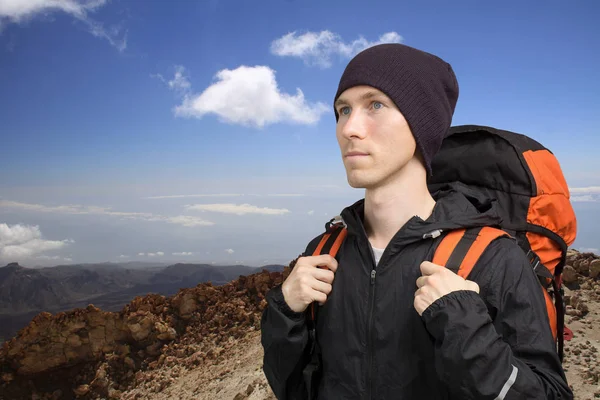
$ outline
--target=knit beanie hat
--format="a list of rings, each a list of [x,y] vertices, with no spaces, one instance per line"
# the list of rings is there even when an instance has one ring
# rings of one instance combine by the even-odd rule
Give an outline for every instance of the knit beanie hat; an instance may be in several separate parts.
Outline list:
[[[363,85],[371,86],[383,92],[393,101],[409,124],[417,146],[423,157],[428,176],[431,175],[431,160],[437,152],[450,127],[459,92],[458,84],[451,65],[434,55],[399,43],[388,43],[367,48],[355,56],[346,67],[340,80],[334,103],[344,91],[354,86]],[[336,122],[339,116],[334,107]]]

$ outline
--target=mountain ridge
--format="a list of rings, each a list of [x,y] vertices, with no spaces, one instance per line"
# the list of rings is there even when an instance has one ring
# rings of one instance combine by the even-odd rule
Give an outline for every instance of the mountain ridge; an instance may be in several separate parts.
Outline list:
[[[180,288],[193,286],[203,282],[211,282],[216,285],[224,284],[240,276],[257,272],[261,268],[238,265],[226,266],[216,266],[208,264],[199,264],[179,263],[162,267],[128,269],[115,264],[62,265],[40,269],[23,267],[16,263],[11,263],[4,267],[0,267],[0,339],[14,336],[38,312],[57,312],[84,307],[91,303],[106,311],[116,311],[125,305],[135,297],[151,293],[166,295],[174,295]],[[284,266],[270,266],[275,270],[282,270]]]
[[[0,398],[77,399],[198,399],[271,400],[275,398],[262,372],[262,349],[260,341],[260,318],[266,303],[265,296],[269,289],[283,281],[294,266],[296,259],[278,273],[266,270],[238,278],[221,286],[205,283],[181,290],[169,297],[153,294],[137,297],[118,312],[103,311],[92,305],[56,314],[40,313],[15,337],[4,343],[0,351]],[[565,342],[565,370],[576,397],[585,399],[599,397],[598,385],[600,378],[597,356],[600,351],[600,276],[596,274],[600,258],[593,254],[570,251],[565,272],[566,323],[573,331],[573,338]]]

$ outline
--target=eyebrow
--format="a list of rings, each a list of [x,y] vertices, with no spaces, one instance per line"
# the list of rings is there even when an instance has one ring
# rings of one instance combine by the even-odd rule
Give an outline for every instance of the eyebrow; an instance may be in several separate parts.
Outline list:
[[[358,100],[362,101],[377,97],[381,95],[380,93],[371,90],[364,93],[360,96]],[[345,98],[339,97],[334,104],[335,107],[342,105],[348,105],[348,102]]]

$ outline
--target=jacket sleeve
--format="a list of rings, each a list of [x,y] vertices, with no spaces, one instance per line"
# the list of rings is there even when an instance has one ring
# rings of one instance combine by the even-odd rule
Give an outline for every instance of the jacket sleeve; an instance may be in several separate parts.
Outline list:
[[[454,395],[462,399],[522,400],[527,399],[573,399],[573,394],[566,381],[549,325],[545,302],[540,284],[524,253],[509,239],[504,238],[492,242],[481,257],[472,274],[478,269],[482,280],[473,278],[481,286],[480,295],[472,291],[460,291],[451,293],[439,299],[427,308],[422,316],[426,326],[435,341],[436,369],[440,378]]]
[[[261,342],[264,351],[263,364],[263,370],[271,388],[278,400],[306,399],[307,395],[303,380],[303,367],[308,364],[310,355],[308,351],[309,336],[304,312],[297,313],[290,309],[285,301],[282,291],[282,285],[276,285],[266,295],[267,305],[263,311],[261,322]],[[308,246],[303,256],[312,254],[311,249],[315,248],[319,238],[315,238]]]

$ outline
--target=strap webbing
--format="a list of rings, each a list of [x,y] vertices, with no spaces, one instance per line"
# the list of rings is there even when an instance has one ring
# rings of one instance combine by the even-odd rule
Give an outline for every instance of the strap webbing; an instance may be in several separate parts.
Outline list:
[[[445,266],[465,279],[467,278],[475,265],[489,244],[494,240],[502,236],[509,236],[508,233],[500,229],[489,227],[479,227],[466,230],[462,229],[452,231],[443,238],[435,252],[432,262],[439,265]]]
[[[461,266],[470,249],[475,241],[478,237],[481,228],[475,228],[477,229],[469,230],[465,231],[450,256],[446,264],[446,268],[450,269],[454,273],[458,274]]]
[[[324,235],[313,253],[313,256],[324,254],[328,254],[335,258],[347,234],[347,230],[344,226],[336,225],[332,225],[332,230]],[[310,305],[311,309],[310,314],[310,318],[313,322],[315,319],[315,302]],[[318,266],[318,268],[327,269],[327,266]]]

